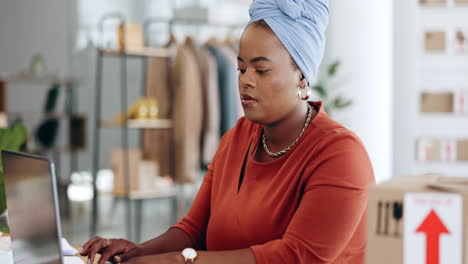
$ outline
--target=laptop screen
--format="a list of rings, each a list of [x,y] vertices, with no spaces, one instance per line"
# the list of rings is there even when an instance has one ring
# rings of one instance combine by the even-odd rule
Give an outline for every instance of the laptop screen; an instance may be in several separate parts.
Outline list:
[[[58,214],[57,195],[53,170],[53,165],[48,159],[24,154],[2,151],[5,187],[7,200],[8,216],[14,263],[30,263],[45,264],[60,263],[61,259],[59,239],[61,236],[60,231]]]

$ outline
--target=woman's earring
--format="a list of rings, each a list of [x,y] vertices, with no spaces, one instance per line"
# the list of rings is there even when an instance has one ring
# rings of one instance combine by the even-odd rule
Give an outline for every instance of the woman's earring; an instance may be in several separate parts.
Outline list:
[[[297,91],[297,95],[299,99],[306,101],[310,98],[311,94],[311,89],[308,87],[304,87],[306,88],[299,88]]]

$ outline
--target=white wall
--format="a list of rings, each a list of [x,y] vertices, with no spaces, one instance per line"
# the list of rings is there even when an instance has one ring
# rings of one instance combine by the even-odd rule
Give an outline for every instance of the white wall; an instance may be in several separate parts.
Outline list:
[[[417,70],[417,66],[414,59],[416,55],[417,49],[418,32],[416,28],[416,22],[418,18],[414,16],[414,1],[402,0],[396,0],[394,3],[394,11],[399,14],[399,19],[395,19],[394,23],[395,35],[395,47],[394,96],[395,100],[394,113],[394,138],[395,142],[394,153],[394,170],[397,175],[408,174],[413,174],[414,172],[411,168],[415,158],[414,153],[415,144],[414,141],[416,126],[416,114],[417,90],[414,76]]]
[[[35,1],[21,0],[15,0],[13,1],[0,1],[0,72],[8,72],[15,71],[29,65],[29,60],[32,54],[39,52],[43,54],[47,60],[47,67],[51,70],[66,73],[68,69],[67,61],[68,21],[68,1],[54,0]]]
[[[338,76],[344,81],[340,85],[341,93],[354,101],[353,106],[335,115],[335,119],[351,129],[361,138],[369,152],[377,181],[381,181],[393,177],[392,166],[392,53],[393,34],[392,30],[393,10],[391,0],[357,0],[353,1],[339,0],[330,0],[330,6],[331,16],[328,31],[328,41],[325,60],[323,66],[336,59],[340,59],[343,63]]]

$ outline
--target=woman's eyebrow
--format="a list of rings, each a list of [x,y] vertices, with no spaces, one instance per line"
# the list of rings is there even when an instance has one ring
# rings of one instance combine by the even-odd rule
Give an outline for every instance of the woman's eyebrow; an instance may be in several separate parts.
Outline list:
[[[272,62],[271,60],[265,57],[255,57],[257,58],[253,58],[251,61],[250,59],[250,63],[253,63],[261,61],[265,61]],[[245,62],[242,58],[238,56],[238,61],[245,63]]]

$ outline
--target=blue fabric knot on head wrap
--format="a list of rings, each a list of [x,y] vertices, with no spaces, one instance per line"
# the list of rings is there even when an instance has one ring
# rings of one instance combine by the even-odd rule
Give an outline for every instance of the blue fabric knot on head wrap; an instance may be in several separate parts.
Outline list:
[[[326,38],[325,33],[328,23],[329,13],[328,4],[328,0],[254,0],[249,9],[250,19],[249,24],[261,20],[266,22],[288,51],[310,85],[314,81],[324,53]]]

